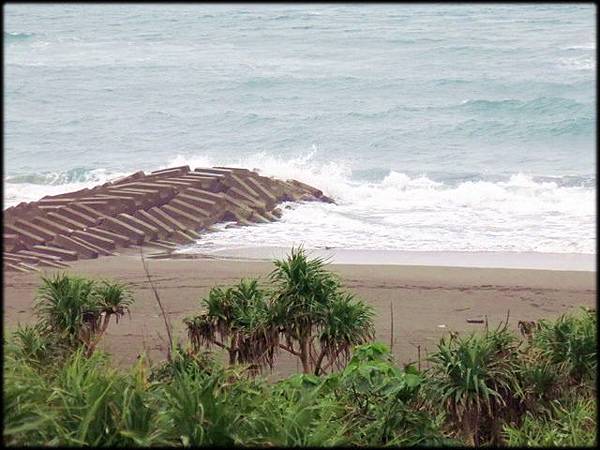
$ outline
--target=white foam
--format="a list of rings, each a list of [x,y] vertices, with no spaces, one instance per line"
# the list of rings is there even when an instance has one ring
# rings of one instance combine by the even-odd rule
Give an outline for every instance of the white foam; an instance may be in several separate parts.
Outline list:
[[[380,182],[357,182],[351,179],[350,164],[343,162],[320,165],[312,161],[317,149],[309,154],[286,161],[263,153],[229,163],[252,169],[260,166],[262,174],[297,179],[318,187],[336,199],[337,205],[314,203],[285,205],[283,218],[279,222],[247,228],[227,229],[204,236],[194,247],[186,248],[184,252],[208,251],[225,248],[243,247],[250,242],[256,245],[288,247],[302,242],[308,248],[382,249],[433,251],[520,251],[570,253],[595,253],[595,192],[593,188],[576,186],[560,186],[555,182],[536,182],[531,175],[519,173],[504,181],[468,181],[453,186],[432,180],[426,176],[413,177],[393,171]],[[187,160],[179,156],[175,162],[181,163]]]
[[[48,173],[39,176],[38,182],[11,182],[10,179],[4,181],[4,209],[16,205],[21,202],[28,202],[37,201],[46,196],[50,196],[80,190],[86,188],[90,188],[121,177],[127,175],[127,173],[117,172],[110,172],[103,169],[97,169],[86,172],[78,179],[72,181],[63,173]]]

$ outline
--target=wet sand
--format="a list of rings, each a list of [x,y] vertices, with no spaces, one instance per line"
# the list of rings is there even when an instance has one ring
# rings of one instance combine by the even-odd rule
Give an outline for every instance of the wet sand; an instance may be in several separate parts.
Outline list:
[[[416,361],[420,346],[422,363],[425,367],[424,354],[434,349],[440,337],[451,330],[464,333],[484,329],[482,324],[468,323],[466,319],[487,319],[491,328],[495,327],[510,314],[509,326],[516,330],[518,321],[554,318],[565,312],[574,310],[581,306],[594,307],[596,296],[595,271],[575,271],[388,265],[332,264],[329,268],[341,276],[344,286],[373,306],[376,313],[376,339],[391,345],[391,309],[394,317],[393,353],[399,364]],[[117,324],[112,323],[101,346],[113,355],[113,361],[122,368],[132,364],[140,353],[145,351],[155,363],[166,357],[167,342],[165,329],[159,309],[143,269],[139,253],[129,248],[127,253],[119,256],[73,262],[68,272],[99,279],[108,278],[131,283],[136,300],[131,309],[131,319],[125,318]],[[167,311],[176,336],[184,343],[186,338],[182,319],[199,311],[200,299],[215,285],[231,285],[243,277],[266,277],[273,267],[269,262],[193,258],[189,259],[146,259],[161,300]],[[30,323],[34,321],[32,302],[40,280],[40,274],[4,272],[4,328],[12,331],[18,323]],[[282,352],[272,376],[276,378],[297,371],[297,361]]]

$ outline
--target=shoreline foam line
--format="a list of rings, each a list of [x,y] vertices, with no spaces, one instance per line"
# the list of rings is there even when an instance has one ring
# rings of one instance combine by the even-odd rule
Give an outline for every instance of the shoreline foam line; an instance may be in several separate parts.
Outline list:
[[[327,249],[320,248],[316,249],[306,248],[307,252],[311,255],[328,259],[332,264],[341,265],[394,265],[448,267],[514,269],[573,271],[583,271],[596,272],[596,254],[560,253],[512,252],[422,251],[348,249],[331,248]],[[177,259],[194,258],[201,258],[256,261],[270,261],[274,259],[284,257],[289,251],[289,247],[266,247],[248,247],[222,248],[211,250],[180,247],[172,255],[163,255],[160,257]]]

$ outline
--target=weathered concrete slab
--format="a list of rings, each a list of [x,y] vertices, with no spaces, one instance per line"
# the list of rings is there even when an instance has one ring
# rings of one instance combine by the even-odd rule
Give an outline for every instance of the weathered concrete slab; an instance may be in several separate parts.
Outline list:
[[[85,224],[88,226],[97,224],[99,222],[99,218],[96,216],[91,216],[88,214],[79,211],[69,206],[64,206],[57,212],[74,220]]]
[[[170,214],[179,220],[184,222],[186,221],[193,226],[197,226],[203,224],[203,217],[200,217],[197,215],[190,214],[175,206],[171,206],[171,204],[168,204],[161,207],[162,210]],[[184,228],[189,228],[188,226]]]
[[[69,237],[62,235],[57,235],[53,242],[54,242],[64,248],[76,252],[79,257],[83,259],[94,259],[98,257],[98,252],[93,249],[87,245]]]
[[[89,204],[81,202],[71,204],[69,207],[75,210],[85,214],[91,217],[98,218],[102,218],[107,217],[107,214],[95,208],[93,204]]]
[[[145,220],[156,227],[165,236],[167,236],[175,230],[163,221],[147,212],[143,210],[139,210],[134,213],[134,217]]]
[[[59,209],[55,212],[50,212],[46,214],[48,218],[60,223],[63,225],[73,229],[81,229],[85,228],[89,225],[81,221],[78,221],[66,216]]]
[[[150,214],[154,216],[168,224],[176,230],[186,229],[188,227],[170,214],[162,209],[161,207],[154,207],[146,211]]]
[[[50,240],[54,237],[56,233],[44,227],[22,219],[18,219],[15,223],[15,225],[23,229],[43,238],[46,240]]]
[[[153,225],[148,222],[125,213],[121,213],[116,217],[120,220],[144,232],[147,240],[153,240],[157,238],[159,234],[159,229]]]
[[[73,233],[71,237],[75,237],[88,243],[102,248],[108,250],[113,250],[116,248],[116,244],[114,240],[100,236],[94,234],[87,231],[78,230]]]
[[[98,228],[105,229],[109,230],[127,237],[130,241],[139,245],[144,241],[145,237],[145,233],[141,230],[117,218],[113,217],[108,217],[102,221]]]
[[[70,238],[74,241],[86,246],[88,248],[95,252],[99,255],[107,256],[116,254],[112,252],[111,251],[104,248],[96,245],[77,236],[70,236]]]
[[[184,211],[189,212],[193,216],[197,217],[201,220],[206,217],[210,216],[210,212],[203,207],[186,200],[185,198],[178,197],[173,199],[168,204]]]
[[[36,252],[53,256],[58,256],[61,260],[72,261],[78,259],[78,253],[74,251],[57,247],[50,245],[34,245],[33,248]]]
[[[19,240],[29,246],[37,244],[43,244],[46,240],[40,236],[15,225],[5,225],[5,230],[9,231],[12,234],[16,234]]]
[[[36,217],[32,219],[32,223],[38,224],[49,230],[53,231],[55,234],[62,233],[60,234],[70,235],[74,231],[73,228],[67,226],[63,224],[53,220],[51,220],[45,217]]]
[[[116,245],[123,247],[127,247],[131,244],[135,242],[138,246],[137,241],[131,240],[131,238],[127,236],[114,232],[97,227],[87,228],[85,231],[90,234],[93,235],[106,238],[114,241]],[[102,244],[96,243],[98,245]]]

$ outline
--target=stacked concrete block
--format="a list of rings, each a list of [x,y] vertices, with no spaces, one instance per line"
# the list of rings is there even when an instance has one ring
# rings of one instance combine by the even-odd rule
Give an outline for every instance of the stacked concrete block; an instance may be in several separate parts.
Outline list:
[[[215,223],[228,221],[240,226],[273,221],[281,216],[281,210],[276,207],[282,201],[310,200],[332,201],[319,190],[295,180],[284,181],[262,176],[248,169],[220,167],[191,169],[188,165],[154,171],[147,174],[141,171],[99,186],[43,198],[37,202],[21,203],[4,211],[4,270],[28,272],[44,266],[58,268],[69,267],[65,262],[118,254],[119,249],[135,245],[147,245],[171,252],[178,245],[193,243]]]

